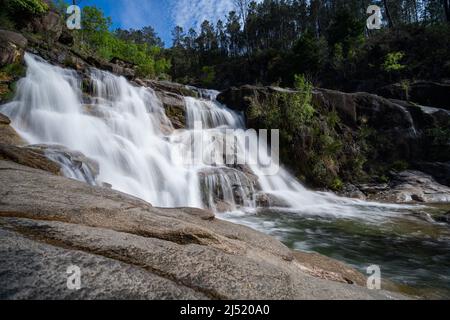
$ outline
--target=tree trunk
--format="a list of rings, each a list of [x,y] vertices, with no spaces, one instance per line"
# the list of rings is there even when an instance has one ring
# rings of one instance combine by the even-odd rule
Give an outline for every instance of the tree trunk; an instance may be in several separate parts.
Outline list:
[[[445,10],[446,20],[449,24],[450,22],[450,0],[443,0],[444,8]]]
[[[392,18],[389,7],[388,2],[387,0],[383,0],[383,2],[385,9],[386,15],[388,20],[388,24],[389,28],[395,27],[394,26]]]

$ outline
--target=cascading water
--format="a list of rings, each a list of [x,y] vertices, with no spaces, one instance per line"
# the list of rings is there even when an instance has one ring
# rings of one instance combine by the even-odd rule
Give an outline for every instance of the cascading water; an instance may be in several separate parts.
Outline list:
[[[235,134],[228,129],[244,129],[244,122],[241,116],[215,101],[217,91],[200,91],[204,99],[185,97],[186,111],[186,130],[174,130],[161,102],[151,89],[131,85],[126,79],[98,70],[92,70],[90,78],[93,94],[89,99],[83,99],[80,80],[75,72],[51,65],[28,53],[25,58],[28,68],[26,77],[19,82],[16,99],[2,108],[2,112],[9,116],[18,132],[31,144],[61,145],[71,150],[75,150],[98,162],[100,170],[97,180],[111,185],[115,189],[135,196],[161,207],[208,207],[216,210],[218,201],[224,211],[235,211],[239,209],[255,209],[257,193],[274,196],[280,199],[290,208],[304,212],[343,215],[360,215],[356,209],[357,201],[339,198],[330,194],[324,194],[308,191],[283,168],[276,175],[267,175],[257,161],[242,170],[227,166],[222,152],[215,152],[224,148],[217,138]],[[236,135],[236,148],[231,152],[238,154],[248,150],[245,137]],[[85,172],[74,172],[73,168],[65,171],[69,177],[87,181]],[[192,148],[196,137],[202,142],[202,151]],[[214,160],[203,165],[204,156],[213,154]],[[70,168],[68,164],[53,156],[53,160],[59,161],[63,167]],[[259,139],[255,132],[247,137],[254,141]],[[203,126],[199,129],[195,127],[198,122]],[[162,128],[169,128],[170,135]]]
[[[400,282],[444,288],[444,296],[450,295],[450,280],[447,272],[441,268],[449,261],[450,244],[447,229],[441,230],[431,237],[416,230],[428,227],[418,220],[410,221],[410,207],[370,203],[338,197],[332,194],[311,192],[285,170],[281,168],[277,174],[267,175],[264,167],[255,162],[245,165],[226,165],[223,153],[223,138],[231,135],[236,144],[231,152],[235,157],[248,150],[246,138],[256,143],[260,138],[256,132],[243,136],[229,129],[244,129],[243,117],[215,101],[216,91],[200,91],[201,99],[185,97],[186,115],[186,129],[175,130],[166,114],[162,103],[151,89],[132,85],[126,79],[94,69],[90,76],[92,97],[85,96],[82,91],[82,82],[76,72],[53,66],[33,55],[26,54],[27,76],[19,82],[15,99],[10,103],[0,107],[0,111],[11,118],[13,126],[25,140],[39,148],[45,148],[46,156],[61,164],[62,170],[67,177],[93,184],[107,184],[118,190],[135,196],[161,207],[190,207],[209,208],[222,213],[220,217],[251,226],[278,237],[293,248],[318,251],[353,264],[364,270],[364,266],[376,263],[384,266],[383,271]],[[396,229],[400,222],[411,230],[399,236]],[[390,247],[395,248],[396,260],[385,252]],[[79,152],[93,161],[88,166],[81,160],[82,156]],[[265,160],[271,160],[266,149],[259,152]],[[267,199],[269,208],[261,208],[261,197]],[[417,272],[425,264],[430,272]],[[417,248],[422,248],[423,255],[413,254]],[[199,140],[203,148],[192,148]],[[257,208],[259,215],[251,215]],[[209,158],[208,165],[202,160]]]

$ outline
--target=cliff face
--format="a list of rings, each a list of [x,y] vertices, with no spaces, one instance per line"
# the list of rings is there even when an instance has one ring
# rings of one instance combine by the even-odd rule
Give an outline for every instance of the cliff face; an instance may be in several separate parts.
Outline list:
[[[450,162],[450,112],[445,109],[426,107],[409,101],[390,99],[367,93],[347,93],[317,88],[312,91],[311,104],[314,110],[313,118],[299,124],[303,120],[289,120],[289,111],[301,97],[299,91],[274,87],[247,86],[227,89],[219,95],[218,100],[229,107],[245,114],[248,127],[259,129],[280,129],[282,136],[290,136],[282,145],[282,162],[288,165],[297,176],[314,187],[331,188],[346,195],[364,199],[388,200],[392,202],[411,202],[415,200],[421,202],[449,202],[449,189],[439,184],[449,185],[448,167]],[[421,185],[414,184],[417,191],[397,190],[405,170],[416,170],[406,175],[417,177],[417,181],[421,180],[421,170],[432,177],[427,176],[436,192],[427,190],[426,183]],[[376,189],[369,186],[382,185],[383,192],[373,192]],[[386,198],[385,192],[390,193],[393,189],[398,195]],[[422,195],[434,194],[431,199]],[[273,118],[281,120],[273,124]]]

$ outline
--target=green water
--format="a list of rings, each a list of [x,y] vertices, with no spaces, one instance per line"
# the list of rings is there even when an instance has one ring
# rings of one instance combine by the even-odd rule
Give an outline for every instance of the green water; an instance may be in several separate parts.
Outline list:
[[[407,288],[408,293],[422,298],[435,299],[450,299],[450,225],[429,222],[417,213],[439,214],[450,208],[433,208],[409,209],[401,215],[374,221],[363,219],[334,216],[321,216],[289,211],[273,210],[260,211],[255,214],[227,214],[224,218],[254,228],[276,237],[293,249],[320,253],[344,262],[355,267],[365,275],[369,265],[380,265],[383,279],[388,280]],[[371,208],[365,208],[365,214],[371,215]]]

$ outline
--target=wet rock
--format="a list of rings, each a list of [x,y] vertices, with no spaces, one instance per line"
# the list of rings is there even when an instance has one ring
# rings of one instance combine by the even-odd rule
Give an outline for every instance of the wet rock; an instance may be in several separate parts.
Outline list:
[[[370,291],[362,287],[326,280],[310,275],[289,249],[276,240],[245,227],[214,219],[200,209],[157,209],[143,201],[109,189],[92,187],[82,183],[9,162],[0,161],[0,233],[2,240],[0,244],[0,296],[5,299],[22,298],[47,299],[87,299],[116,298],[150,299],[154,298],[227,299],[392,299],[405,297],[382,291]],[[61,278],[68,266],[74,264],[81,268],[83,276],[82,289],[78,291],[67,290],[66,278]]]
[[[58,176],[61,172],[61,167],[55,162],[49,159],[38,150],[26,147],[20,147],[9,145],[0,144],[0,159],[4,160],[8,160],[28,167],[42,170],[47,171]]]
[[[70,150],[63,146],[55,145],[33,145],[26,148],[42,153],[46,157],[59,165],[64,176],[83,181],[92,185],[96,185],[96,179],[99,174],[100,170],[98,162],[85,156],[81,152]]]
[[[186,126],[186,108],[184,98],[181,96],[170,92],[156,91],[157,96],[163,104],[167,117],[169,118],[172,124],[175,129],[184,129]]]
[[[290,204],[281,198],[273,194],[263,193],[258,193],[256,196],[256,203],[257,207],[264,208],[287,208],[291,207]]]
[[[341,192],[339,192],[339,195],[344,197],[362,200],[366,200],[367,198],[365,194],[360,190],[363,188],[358,188],[358,187],[352,184],[346,184]]]
[[[445,214],[440,216],[437,216],[436,219],[437,222],[442,223],[450,224],[450,212],[449,212]]]
[[[28,41],[24,36],[19,33],[4,30],[0,30],[0,67],[11,64],[17,63],[21,63],[24,55],[24,51],[27,46]]]
[[[234,206],[250,206],[255,196],[255,191],[259,188],[257,176],[232,168],[213,167],[200,171],[199,175],[203,199],[203,203],[208,204],[210,208],[213,208],[221,212],[231,211],[237,208]]]
[[[0,144],[9,145],[24,145],[25,143],[21,137],[18,134],[10,125],[11,121],[8,117],[0,113]]]
[[[430,176],[424,173],[417,171],[405,171],[400,173],[393,173],[392,181],[387,185],[374,185],[370,187],[362,186],[360,188],[367,196],[371,200],[399,203],[409,203],[413,202],[428,203],[450,203],[450,188],[440,184]]]

